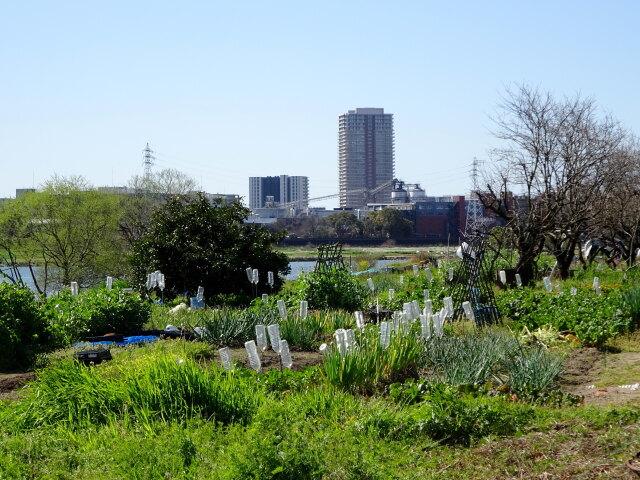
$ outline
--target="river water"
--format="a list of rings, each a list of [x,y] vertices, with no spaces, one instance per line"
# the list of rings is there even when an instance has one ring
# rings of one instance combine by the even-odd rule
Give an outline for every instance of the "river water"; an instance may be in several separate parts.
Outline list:
[[[286,276],[286,280],[292,280],[297,279],[302,272],[307,273],[314,270],[316,263],[315,261],[290,261],[291,272]],[[373,269],[379,269],[393,263],[396,263],[400,260],[396,259],[383,259],[381,260],[377,260],[374,265]]]
[[[302,272],[309,272],[314,270],[316,262],[314,261],[293,261],[289,264],[291,268],[290,273],[286,276],[286,280],[292,280],[297,279]],[[25,284],[30,288],[35,291],[35,286],[28,267],[19,267],[19,271]],[[373,268],[378,269],[399,261],[396,259],[384,259],[376,261]],[[41,267],[34,267],[34,272],[37,276],[41,271]],[[0,282],[4,282],[9,280],[0,277]]]
[[[18,267],[19,273],[23,281],[31,290],[36,291],[35,284],[32,278],[30,271],[28,267]],[[42,267],[33,267],[33,270],[36,276],[42,273]],[[5,278],[4,276],[0,276],[0,283],[5,282],[9,282],[10,280]],[[6,275],[10,273],[9,271],[5,271]]]

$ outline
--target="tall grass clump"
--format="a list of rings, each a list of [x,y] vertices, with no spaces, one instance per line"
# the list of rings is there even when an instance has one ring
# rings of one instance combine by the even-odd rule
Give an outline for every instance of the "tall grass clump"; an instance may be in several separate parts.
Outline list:
[[[226,424],[234,422],[247,423],[263,398],[249,374],[237,372],[226,372],[216,367],[205,369],[192,360],[165,356],[138,359],[124,364],[119,368],[86,367],[68,358],[41,371],[24,398],[16,403],[13,417],[11,421],[16,429],[28,429],[63,425],[74,429],[121,420],[149,427],[157,423],[181,422],[195,418],[203,418]]]
[[[86,428],[96,424],[105,424],[116,412],[120,412],[124,403],[125,391],[124,385],[105,378],[94,368],[88,368],[74,360],[66,358],[39,372],[37,379],[27,391],[27,395],[16,404],[15,415],[12,420],[15,426],[20,429],[27,429],[61,425]]]
[[[317,314],[312,314],[304,318],[296,315],[287,317],[279,322],[280,327],[281,337],[287,340],[290,346],[295,347],[296,349],[309,351],[314,349],[319,345],[324,329],[321,319]]]
[[[385,348],[381,347],[379,330],[377,326],[372,325],[356,335],[356,344],[347,351],[342,353],[333,345],[330,351],[325,355],[324,362],[325,374],[329,383],[346,390],[367,393],[374,392],[380,385],[402,380],[411,376],[415,376],[422,361],[424,350],[423,342],[411,331],[406,331],[402,329],[391,335],[389,346]]]
[[[125,399],[130,413],[134,415],[138,421],[148,421],[149,414],[165,422],[176,421],[183,421],[196,417],[200,417],[225,424],[235,422],[246,423],[256,410],[261,397],[250,377],[235,372],[226,372],[215,366],[205,369],[193,361],[165,357],[150,360],[134,375],[129,375],[125,383]]]
[[[316,310],[309,313],[307,317],[303,319],[299,316],[295,314],[287,317],[279,322],[281,331],[281,336],[288,341],[290,345],[301,350],[316,350],[323,337],[330,335],[337,329],[344,328],[351,328],[355,327],[355,322],[354,315],[350,312],[339,310]]]
[[[337,329],[342,328],[346,329],[355,327],[355,319],[353,313],[345,310],[316,310],[308,315],[317,317],[318,321],[322,327],[323,334],[332,334]]]

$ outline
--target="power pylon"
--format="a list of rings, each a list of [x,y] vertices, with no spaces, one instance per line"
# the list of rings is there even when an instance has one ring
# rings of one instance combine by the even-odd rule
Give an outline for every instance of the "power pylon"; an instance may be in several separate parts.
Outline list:
[[[154,151],[150,149],[149,143],[147,143],[145,148],[143,151],[144,176],[144,178],[147,179],[151,176],[151,168],[153,165],[153,161],[155,160],[155,156],[153,155]]]
[[[484,209],[478,195],[479,189],[478,176],[479,178],[479,167],[482,162],[474,157],[471,173],[472,184],[472,188],[468,196],[468,199],[466,203],[466,219],[464,235],[468,238],[484,231],[486,223],[484,216]]]

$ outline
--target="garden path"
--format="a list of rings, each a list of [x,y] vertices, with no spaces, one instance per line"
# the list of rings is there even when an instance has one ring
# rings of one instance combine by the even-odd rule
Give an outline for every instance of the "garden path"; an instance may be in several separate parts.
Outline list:
[[[583,348],[574,350],[565,361],[565,371],[561,379],[562,389],[571,393],[584,396],[586,405],[603,406],[615,404],[625,404],[633,402],[640,402],[640,385],[636,389],[620,387],[640,383],[640,352],[604,353],[593,348]]]

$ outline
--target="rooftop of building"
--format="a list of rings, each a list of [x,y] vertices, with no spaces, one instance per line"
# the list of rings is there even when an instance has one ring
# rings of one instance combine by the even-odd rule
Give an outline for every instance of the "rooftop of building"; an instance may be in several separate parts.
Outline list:
[[[346,113],[351,114],[375,115],[385,114],[384,113],[384,108],[357,108],[354,110],[350,110]]]

